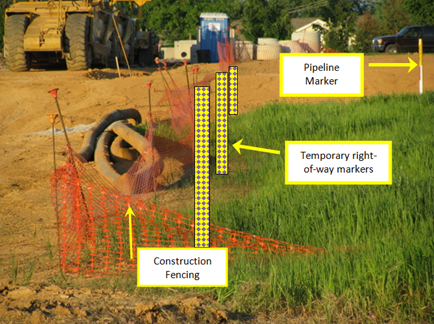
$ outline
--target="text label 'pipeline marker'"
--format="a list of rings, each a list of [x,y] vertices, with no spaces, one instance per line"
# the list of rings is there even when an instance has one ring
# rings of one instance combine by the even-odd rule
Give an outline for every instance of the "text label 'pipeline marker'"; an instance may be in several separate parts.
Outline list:
[[[317,53],[299,54],[280,54],[280,97],[364,97],[364,55],[360,53],[332,54]]]

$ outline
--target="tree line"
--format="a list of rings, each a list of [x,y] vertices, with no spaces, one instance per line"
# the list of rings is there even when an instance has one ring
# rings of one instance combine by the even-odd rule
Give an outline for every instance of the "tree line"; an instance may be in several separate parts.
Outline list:
[[[225,12],[233,21],[238,19],[241,23],[241,32],[247,40],[256,41],[258,37],[269,37],[281,39],[290,39],[293,31],[291,24],[292,18],[319,17],[328,24],[328,29],[321,30],[325,44],[329,48],[342,51],[370,52],[371,38],[387,34],[394,34],[405,26],[421,24],[434,24],[434,1],[429,0],[275,0],[153,0],[143,5],[141,23],[142,28],[153,29],[161,36],[162,40],[169,44],[181,39],[195,38],[200,14],[206,12]],[[12,0],[0,0],[0,49],[3,48],[4,18],[4,11],[11,4]],[[348,42],[350,37],[354,37],[354,44],[349,49]],[[138,6],[130,12],[138,16]],[[131,5],[124,8],[133,8]]]
[[[434,25],[434,1],[430,0],[382,0],[382,1],[363,13],[363,15],[358,19],[357,23],[354,27],[355,42],[352,50],[358,52],[369,52],[372,38],[385,35],[394,35],[405,26],[412,25]]]
[[[291,24],[292,18],[319,17],[328,24],[328,29],[321,29],[326,47],[345,52],[350,51],[369,52],[372,38],[387,34],[394,34],[405,26],[423,24],[434,24],[434,0],[370,0],[366,1],[356,0],[213,0],[153,0],[145,4],[143,11],[143,25],[156,30],[168,43],[181,39],[187,39],[190,35],[196,36],[196,29],[199,24],[199,17],[201,12],[223,12],[228,14],[232,21],[237,20],[241,21],[241,32],[247,40],[256,41],[260,37],[269,37],[281,39],[290,39],[293,31]],[[350,37],[354,39],[353,45],[348,47]]]
[[[12,0],[1,0],[0,3],[0,52],[2,51],[3,47],[4,26],[5,11],[5,9],[9,7],[9,6],[12,2]]]

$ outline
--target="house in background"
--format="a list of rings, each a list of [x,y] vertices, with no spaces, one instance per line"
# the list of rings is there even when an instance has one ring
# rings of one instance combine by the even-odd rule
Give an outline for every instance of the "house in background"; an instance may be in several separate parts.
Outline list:
[[[328,30],[329,28],[327,23],[319,17],[312,17],[310,18],[295,18],[291,20],[291,26],[293,27],[294,31],[291,38],[292,41],[298,41],[301,43],[311,44],[315,44],[324,45],[323,38],[321,31],[317,28],[315,26],[321,27],[323,29]],[[354,45],[355,38],[354,35],[348,38],[348,47]],[[357,22],[361,20],[362,16],[357,16]],[[318,45],[312,45],[315,47]]]
[[[309,47],[308,52],[319,52],[322,44],[323,44],[321,32],[315,26],[319,26],[325,29],[328,29],[327,23],[318,17],[311,17],[309,18],[295,18],[291,20],[291,25],[294,30],[291,37],[291,41],[298,41],[306,46],[304,47]]]

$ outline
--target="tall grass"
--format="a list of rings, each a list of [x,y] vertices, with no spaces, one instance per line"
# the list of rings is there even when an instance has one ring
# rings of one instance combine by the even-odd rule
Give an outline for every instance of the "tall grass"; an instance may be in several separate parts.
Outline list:
[[[237,230],[298,244],[326,248],[324,255],[307,257],[289,256],[260,261],[238,260],[231,267],[230,286],[217,293],[218,298],[235,301],[240,310],[257,310],[297,305],[306,308],[322,307],[350,317],[381,320],[433,320],[434,283],[434,141],[434,94],[381,96],[366,98],[345,104],[333,102],[314,104],[271,104],[251,113],[229,118],[229,144],[244,138],[243,144],[280,150],[281,156],[243,150],[241,155],[231,148],[229,152],[230,175],[226,176],[213,176],[211,218],[214,223]],[[288,186],[284,184],[284,140],[391,140],[393,148],[393,185],[358,185]],[[351,247],[344,251],[340,247]]]
[[[225,288],[176,288],[174,292],[202,292],[229,304],[234,311],[248,312],[287,311],[294,313],[317,312],[325,316],[327,322],[348,321],[364,323],[371,322],[434,322],[434,184],[434,131],[434,92],[423,95],[377,96],[344,103],[326,102],[315,104],[271,104],[247,114],[231,117],[229,121],[229,144],[244,138],[243,144],[280,150],[281,156],[243,150],[241,156],[233,149],[229,148],[229,175],[223,176],[211,175],[211,221],[216,224],[240,231],[293,243],[324,248],[324,254],[305,256],[290,255],[247,259],[239,257],[229,263],[229,286]],[[347,140],[393,141],[393,185],[355,185],[289,186],[284,184],[284,142],[290,140]],[[147,295],[171,294],[172,290],[157,288],[135,288],[135,273],[120,279],[98,280],[92,283]],[[211,142],[211,152],[215,152],[215,142]],[[193,213],[193,205],[183,212]]]

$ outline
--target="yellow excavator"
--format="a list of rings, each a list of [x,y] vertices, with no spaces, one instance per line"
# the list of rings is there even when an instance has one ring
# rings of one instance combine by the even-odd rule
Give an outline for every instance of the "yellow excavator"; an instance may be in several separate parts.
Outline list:
[[[97,1],[85,0],[79,1],[47,0],[16,0],[5,12],[4,53],[7,67],[12,71],[17,72],[29,70],[32,63],[54,63],[65,60],[68,69],[73,71],[89,69],[92,64],[114,67],[116,57],[121,65],[130,64],[138,64],[142,66],[151,65],[158,54],[158,44],[159,40],[154,31],[140,30],[138,20],[130,17],[123,10],[114,6],[118,2],[130,2],[130,0],[101,0]],[[152,0],[134,0],[141,10],[145,3]]]

